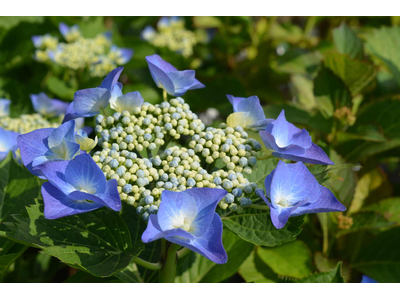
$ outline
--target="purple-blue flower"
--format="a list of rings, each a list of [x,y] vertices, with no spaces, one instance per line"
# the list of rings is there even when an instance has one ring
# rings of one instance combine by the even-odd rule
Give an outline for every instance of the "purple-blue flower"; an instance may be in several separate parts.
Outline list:
[[[54,117],[63,114],[65,114],[69,105],[69,103],[56,99],[52,99],[48,97],[44,92],[37,94],[32,94],[30,95],[32,103],[34,110],[44,116],[49,117]]]
[[[273,151],[271,155],[284,159],[288,159],[296,161],[301,161],[306,163],[319,164],[334,164],[320,147],[313,143],[309,134],[305,129],[301,130],[286,120],[284,111],[283,109],[278,118],[267,126],[266,129],[259,132],[262,140],[267,148]]]
[[[148,225],[142,236],[142,242],[148,243],[158,239],[163,238],[173,243],[186,247],[195,252],[218,264],[223,264],[227,262],[227,255],[222,243],[222,222],[220,217],[215,211],[218,202],[222,200],[227,193],[225,190],[212,188],[194,188],[181,192],[176,192],[165,190],[161,194],[162,200],[157,215],[151,214],[149,220]]]
[[[55,219],[76,214],[88,212],[104,206],[118,212],[121,208],[121,202],[117,187],[118,185],[115,179],[107,181],[102,171],[88,154],[82,154],[69,161],[55,161],[39,166],[41,173],[50,181],[43,184],[41,189],[44,203],[44,214],[46,219]]]
[[[11,101],[7,99],[0,99],[0,117],[7,116],[9,116],[10,112],[10,107]]]
[[[110,99],[110,107],[114,110],[121,113],[125,110],[130,111],[134,108],[137,107],[141,107],[144,102],[144,100],[140,93],[141,92],[136,91],[134,92],[130,92],[124,95],[121,90],[122,85],[115,84],[112,95]]]
[[[0,127],[0,161],[2,161],[8,154],[11,150],[14,153],[18,148],[17,139],[18,133],[12,131],[4,130],[4,129]]]
[[[80,153],[80,145],[76,143],[74,130],[75,128],[75,121],[73,120],[63,124],[57,128],[48,128],[40,129],[24,134],[18,136],[18,146],[19,146],[23,163],[31,173],[37,176],[43,176],[37,168],[37,167],[50,161],[65,160],[69,160],[71,159]]]
[[[118,57],[116,61],[117,61],[118,64],[125,64],[128,62],[129,62],[133,55],[133,50],[128,48],[120,48],[115,45],[112,45],[110,49],[110,53],[113,53]]]
[[[176,68],[169,63],[165,61],[158,55],[154,54],[155,55],[147,56],[146,58],[152,77],[158,87],[164,89],[169,95],[174,96],[182,96],[189,90],[204,88],[205,86],[201,83],[195,78],[195,71],[193,70],[178,71]]]
[[[109,73],[98,88],[91,88],[77,91],[74,96],[74,100],[69,106],[66,113],[63,123],[67,122],[67,121],[81,117],[91,117],[96,115],[100,113],[100,111],[108,106],[110,98],[115,97],[114,87],[117,86],[122,90],[122,84],[118,83],[118,80],[123,70],[123,67],[118,67]]]
[[[267,176],[265,180],[266,197],[259,189],[256,194],[263,199],[269,207],[272,223],[278,229],[283,228],[287,222],[289,217],[297,216],[310,213],[317,213],[339,211],[343,211],[347,209],[340,203],[329,189],[319,184],[313,175],[301,161],[293,164],[287,164],[280,160],[276,169]]]
[[[275,119],[266,119],[265,115],[259,99],[257,96],[252,96],[247,98],[239,97],[235,97],[231,95],[226,95],[231,104],[232,104],[234,113],[229,116],[227,120],[228,126],[233,127],[240,126],[246,128],[257,130],[265,129],[267,125],[271,123]]]

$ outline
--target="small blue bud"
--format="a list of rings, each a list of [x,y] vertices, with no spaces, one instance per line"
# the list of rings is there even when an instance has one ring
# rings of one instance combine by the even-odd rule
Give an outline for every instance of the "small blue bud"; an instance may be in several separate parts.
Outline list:
[[[138,206],[136,210],[137,214],[139,214],[139,215],[143,213],[144,209],[143,206]]]
[[[171,123],[166,123],[164,126],[165,130],[169,131],[169,129],[170,131],[173,127]]]
[[[148,212],[144,212],[142,216],[142,218],[144,221],[148,221],[149,217],[149,213]]]
[[[252,144],[253,148],[257,151],[261,150],[261,144],[256,141],[255,140]]]
[[[186,186],[193,187],[196,185],[196,182],[193,178],[189,178],[191,179],[188,179],[186,183],[188,185]]]
[[[225,196],[224,200],[225,202],[225,203],[229,204],[233,203],[235,198],[233,194],[229,193]]]
[[[236,188],[232,190],[232,194],[236,197],[239,198],[241,197],[243,193],[242,189],[238,188]]]
[[[256,165],[257,161],[257,158],[253,156],[252,156],[248,159],[248,163],[252,166]]]
[[[118,160],[114,159],[112,159],[109,164],[111,168],[116,168],[120,165],[119,164]]]
[[[160,179],[165,182],[168,181],[169,177],[168,174],[165,173],[161,175]]]
[[[132,192],[132,185],[130,184],[125,184],[123,187],[123,189],[124,193],[128,194]]]
[[[145,176],[145,172],[142,170],[138,170],[136,173],[137,177],[140,178],[144,178]]]
[[[144,178],[138,178],[137,181],[137,185],[141,187],[146,185],[146,182]]]
[[[241,157],[239,161],[239,165],[243,167],[247,166],[248,165],[248,161],[246,157]]]
[[[150,141],[152,139],[152,135],[147,133],[145,133],[143,137],[145,139],[143,140]]]
[[[217,185],[221,185],[222,181],[220,177],[214,177],[213,182],[213,183]]]
[[[168,190],[172,189],[173,188],[173,184],[171,182],[167,182],[164,184],[164,188]]]
[[[154,197],[152,196],[146,196],[145,199],[145,203],[149,205],[153,203],[154,201]]]
[[[117,112],[116,111],[113,115],[113,117],[117,122],[121,116],[121,113]]]
[[[152,214],[153,214],[157,213],[158,209],[159,208],[155,205],[151,205],[148,210],[149,213]]]
[[[252,187],[250,186],[252,185],[248,185],[243,188],[245,189],[243,189],[245,194],[251,194],[253,191]]]
[[[125,142],[130,143],[131,143],[135,140],[134,139],[132,135],[127,135],[125,138]]]
[[[227,138],[225,142],[225,144],[230,145],[234,144],[233,143],[232,139],[231,138]]]
[[[229,174],[227,178],[232,181],[232,180],[236,180],[237,178],[236,174],[230,173],[232,174]]]
[[[224,189],[229,190],[233,188],[233,186],[232,182],[227,180],[228,181],[224,181],[222,185]]]
[[[244,197],[243,197],[239,199],[240,205],[243,207],[247,207],[251,206],[252,202],[251,199]]]

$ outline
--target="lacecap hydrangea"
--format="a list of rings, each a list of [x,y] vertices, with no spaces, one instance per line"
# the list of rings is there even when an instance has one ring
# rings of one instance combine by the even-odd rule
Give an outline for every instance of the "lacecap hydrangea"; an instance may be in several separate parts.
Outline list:
[[[100,34],[93,38],[84,38],[77,24],[70,27],[63,23],[59,23],[59,29],[61,34],[68,43],[59,42],[58,39],[47,34],[43,36],[32,36],[33,45],[36,47],[35,56],[36,61],[47,63],[52,62],[60,66],[69,68],[73,70],[79,70],[88,69],[92,77],[102,77],[118,66],[126,64],[131,58],[133,54],[133,50],[126,48],[120,48],[111,43],[111,33]]]

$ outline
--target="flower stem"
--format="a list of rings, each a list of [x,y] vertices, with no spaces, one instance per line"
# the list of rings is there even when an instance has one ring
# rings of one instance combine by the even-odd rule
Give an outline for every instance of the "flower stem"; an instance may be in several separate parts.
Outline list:
[[[134,257],[132,260],[134,263],[148,269],[153,270],[160,270],[162,267],[161,263],[152,263],[142,259],[138,257]]]
[[[251,204],[250,208],[253,208],[261,210],[269,210],[269,207],[266,205]]]
[[[183,248],[177,252],[178,260],[184,257],[188,254],[189,254],[191,250],[188,248]]]
[[[167,92],[166,90],[163,90],[163,99],[164,101],[168,101]]]
[[[176,272],[177,266],[177,253],[178,249],[182,246],[176,244],[170,243],[169,242],[166,248],[166,252],[165,259],[163,263],[163,266],[160,273],[160,282],[163,283],[174,283],[175,281]]]

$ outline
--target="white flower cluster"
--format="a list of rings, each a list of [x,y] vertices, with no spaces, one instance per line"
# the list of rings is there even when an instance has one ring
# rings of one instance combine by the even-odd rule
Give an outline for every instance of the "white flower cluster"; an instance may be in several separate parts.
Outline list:
[[[39,114],[22,114],[17,118],[13,118],[6,116],[0,117],[0,126],[6,130],[17,132],[23,134],[37,129],[53,127],[55,128],[59,126],[59,123],[53,123],[44,118]]]
[[[187,30],[185,27],[184,20],[180,19],[172,20],[167,23],[160,23],[156,26],[158,31],[153,30],[145,32],[143,34],[144,39],[156,47],[166,47],[175,52],[179,52],[185,57],[190,57],[193,53],[193,49],[196,44],[201,43],[205,43],[208,41],[208,37],[207,32],[201,29],[194,31]]]
[[[104,34],[100,34],[93,38],[84,38],[78,30],[77,30],[70,33],[71,37],[67,36],[68,43],[58,42],[57,38],[48,36],[36,51],[35,56],[36,60],[40,62],[48,62],[52,61],[60,66],[69,68],[74,70],[78,70],[88,68],[92,77],[103,77],[118,66],[126,63],[121,53],[117,48],[113,49],[111,42]]]
[[[249,173],[255,167],[257,151],[261,149],[260,144],[254,140],[247,138],[247,133],[240,127],[233,129],[224,125],[220,128],[206,128],[200,119],[191,111],[189,106],[181,97],[155,105],[145,103],[129,112],[125,110],[121,113],[116,112],[113,116],[106,117],[99,115],[96,119],[97,124],[95,130],[99,137],[99,144],[103,149],[94,153],[92,157],[104,173],[107,179],[117,179],[121,199],[136,207],[138,212],[146,220],[150,214],[157,212],[160,204],[160,195],[163,190],[182,191],[194,187],[200,187],[223,188],[230,193],[219,203],[220,208],[239,211],[252,204],[249,196],[253,194],[257,186],[246,179],[242,172]],[[173,140],[184,139],[188,137],[192,139],[189,143],[189,147],[173,146],[168,147],[168,143]]]

